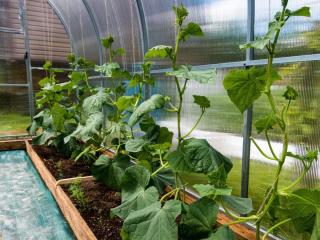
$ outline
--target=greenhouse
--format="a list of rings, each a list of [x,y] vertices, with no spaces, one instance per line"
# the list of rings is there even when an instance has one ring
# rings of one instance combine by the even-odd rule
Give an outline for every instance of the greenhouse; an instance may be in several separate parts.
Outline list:
[[[233,240],[239,239],[258,240],[320,240],[320,165],[318,161],[320,146],[320,0],[53,0],[0,0],[0,240],[32,239],[47,240]]]

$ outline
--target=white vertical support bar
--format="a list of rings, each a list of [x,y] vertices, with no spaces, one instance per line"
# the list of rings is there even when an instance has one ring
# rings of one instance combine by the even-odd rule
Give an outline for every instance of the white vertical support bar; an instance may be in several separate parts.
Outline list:
[[[24,58],[26,66],[27,79],[28,87],[28,93],[29,109],[31,120],[35,114],[35,106],[33,89],[32,70],[30,52],[29,38],[28,29],[28,24],[27,20],[26,11],[25,1],[23,0],[19,0],[19,11],[21,27],[22,30],[24,35],[24,43],[25,51]]]
[[[247,198],[249,194],[249,186],[250,164],[250,153],[251,143],[250,138],[252,130],[252,105],[245,111],[244,116],[243,141],[242,160],[241,186],[241,197]],[[247,41],[254,41],[254,32],[255,10],[255,0],[247,0],[247,8],[248,6],[247,15]],[[248,48],[246,51],[246,61],[253,60],[254,56],[254,52],[252,48]]]

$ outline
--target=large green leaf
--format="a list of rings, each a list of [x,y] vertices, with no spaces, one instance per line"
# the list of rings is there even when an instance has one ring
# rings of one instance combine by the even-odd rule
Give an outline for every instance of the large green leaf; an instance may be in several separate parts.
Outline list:
[[[235,211],[240,214],[247,214],[251,212],[253,210],[252,199],[248,198],[243,198],[230,195],[232,196],[222,196],[222,200],[226,206],[227,207],[234,211]]]
[[[89,116],[84,125],[79,124],[76,130],[68,136],[64,138],[64,142],[67,143],[69,142],[72,137],[73,137],[84,142],[86,142],[91,139],[93,135],[98,134],[102,127],[103,119],[103,113],[101,112],[97,112]]]
[[[141,118],[141,120],[139,124],[141,130],[145,132],[151,127],[154,127],[152,126],[156,125],[154,120],[150,115],[146,114]]]
[[[223,83],[226,90],[231,100],[238,108],[243,113],[248,107],[252,105],[252,103],[260,97],[263,90],[265,89],[266,83],[265,79],[261,78],[265,73],[265,69],[258,69],[254,67],[253,68],[247,69],[236,70],[232,70],[228,73],[224,79]]]
[[[131,211],[135,211],[141,209],[150,205],[158,200],[159,196],[157,189],[155,187],[151,187],[146,190],[144,189],[148,184],[150,180],[150,172],[144,167],[139,165],[135,165],[127,168],[123,177],[121,185],[122,191],[122,204],[116,208],[112,209],[112,213],[122,218],[126,218]]]
[[[147,51],[144,57],[145,59],[156,58],[172,58],[173,50],[171,46],[160,45],[158,46],[153,47]]]
[[[186,213],[182,215],[181,222],[179,226],[179,237],[182,237],[184,239],[197,239],[208,236],[211,231],[212,233],[213,228],[216,223],[217,215],[219,211],[219,206],[212,200],[208,198],[204,197],[191,204],[190,206],[186,206]]]
[[[182,28],[180,32],[179,39],[180,40],[185,41],[188,37],[193,36],[203,36],[204,34],[200,26],[197,24],[193,22],[189,22],[187,26]]]
[[[102,112],[102,108],[105,103],[107,102],[108,98],[108,94],[106,93],[105,92],[103,88],[99,88],[97,93],[88,97],[84,99],[83,104],[83,111],[86,116],[88,116],[91,114],[98,112]]]
[[[127,200],[135,193],[146,188],[149,183],[150,179],[150,172],[144,167],[139,165],[135,165],[127,168],[123,177],[121,185],[122,191],[122,200],[123,202]]]
[[[142,138],[134,138],[136,139],[131,139],[126,142],[125,147],[126,151],[131,152],[139,152],[143,150],[143,147],[147,145],[148,143],[149,145],[149,141],[146,140]]]
[[[166,101],[165,97],[159,94],[154,94],[156,95],[151,96],[151,98],[147,100],[140,104],[130,117],[128,121],[128,125],[131,127],[133,127],[145,114],[149,113],[154,110],[163,108],[166,102]]]
[[[178,227],[176,221],[176,219],[181,212],[181,202],[176,200],[169,200],[162,208],[160,202],[156,202],[149,206],[140,210],[131,212],[125,220],[123,224],[124,231],[128,234],[130,240],[178,240]]]
[[[177,150],[172,152],[168,154],[167,158],[171,167],[172,167],[174,171],[182,172],[209,173],[218,170],[220,166],[224,167],[227,173],[230,171],[233,165],[230,159],[226,157],[216,150],[204,139],[198,139],[193,138],[183,141]]]
[[[111,159],[104,155],[101,155],[95,162],[92,167],[92,174],[98,181],[102,182],[106,185],[116,190],[120,190],[120,187],[125,170],[129,165],[130,163],[130,158],[126,156],[120,155],[116,156],[112,159]]]
[[[59,131],[63,131],[64,130],[64,126],[65,118],[67,114],[67,110],[62,106],[58,103],[55,103],[52,108],[51,111],[52,113],[53,123],[55,130]]]
[[[127,110],[131,107],[132,107],[136,100],[137,99],[133,96],[122,96],[113,104],[115,104],[120,112]]]
[[[117,207],[112,209],[111,208],[111,213],[123,219],[124,219],[128,216],[131,211],[134,211],[142,209],[158,201],[159,195],[157,188],[153,186],[145,190],[144,189],[140,189],[134,193],[130,195],[130,196],[127,200]]]
[[[187,79],[196,81],[200,83],[212,83],[215,81],[216,77],[216,71],[215,69],[205,70],[192,70],[190,66],[185,65],[181,65],[177,70],[170,72],[165,73],[169,76],[174,76],[180,79]]]
[[[32,143],[36,145],[44,145],[48,144],[49,140],[50,140],[55,137],[55,132],[49,129],[45,130],[40,134],[34,138],[33,137]]]
[[[104,76],[109,77],[107,78],[111,78],[112,77],[114,72],[120,68],[120,65],[117,63],[111,62],[113,63],[104,63],[103,65],[99,66],[95,66],[95,71],[104,74]]]
[[[216,196],[221,195],[231,195],[232,191],[232,188],[224,187],[226,188],[218,188],[212,185],[208,184],[196,184],[192,186],[198,191],[198,192],[201,197],[206,197],[206,196],[215,198]]]
[[[163,193],[166,187],[169,186],[174,186],[175,182],[174,175],[171,169],[167,168],[169,169],[164,169],[160,171],[151,178],[152,181],[154,186],[157,188],[160,193]]]
[[[235,234],[233,232],[228,226],[222,226],[218,228],[218,229],[215,233],[211,233],[208,238],[204,238],[200,240],[236,240]]]
[[[288,209],[288,213],[295,227],[298,232],[310,232],[312,240],[316,240],[320,239],[320,224],[319,219],[320,221],[320,190],[300,189],[290,193],[285,205]]]

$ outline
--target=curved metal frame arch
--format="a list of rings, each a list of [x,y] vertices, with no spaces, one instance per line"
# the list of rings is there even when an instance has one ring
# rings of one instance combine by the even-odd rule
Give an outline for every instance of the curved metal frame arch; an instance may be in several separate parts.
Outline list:
[[[67,23],[61,13],[57,6],[51,0],[47,0],[47,2],[51,7],[54,11],[62,24],[69,38],[70,43],[72,51],[77,55],[78,55],[78,53],[75,48],[73,44],[74,43],[72,35]]]
[[[94,29],[94,31],[96,35],[98,48],[99,56],[99,64],[102,65],[103,63],[103,48],[101,42],[101,38],[97,23],[96,19],[94,15],[94,11],[91,8],[87,1],[88,0],[82,0],[83,3],[87,11]]]

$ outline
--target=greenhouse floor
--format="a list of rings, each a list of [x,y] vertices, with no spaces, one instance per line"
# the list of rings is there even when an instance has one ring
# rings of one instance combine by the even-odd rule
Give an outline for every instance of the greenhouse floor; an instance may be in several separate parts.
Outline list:
[[[16,151],[0,151],[0,201],[0,239],[10,240],[13,239],[58,239],[65,240],[74,239],[73,234],[67,223],[63,217],[55,201],[49,191],[44,184],[31,162],[25,151],[18,150]]]

